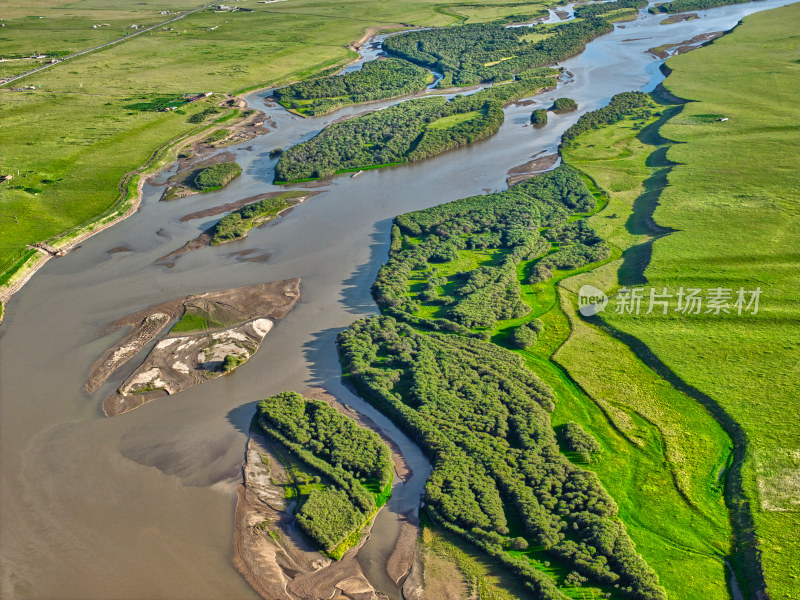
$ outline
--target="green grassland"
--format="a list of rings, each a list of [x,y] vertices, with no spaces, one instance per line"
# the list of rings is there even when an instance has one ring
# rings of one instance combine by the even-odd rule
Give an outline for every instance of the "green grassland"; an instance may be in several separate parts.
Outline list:
[[[741,477],[744,493],[743,504],[753,515],[760,554],[770,598],[800,597],[800,546],[796,537],[800,527],[798,497],[800,437],[796,393],[800,372],[800,348],[796,334],[800,320],[798,273],[800,254],[796,242],[800,233],[800,169],[800,133],[796,126],[797,113],[794,101],[800,91],[800,50],[794,25],[800,15],[800,6],[795,5],[748,17],[733,33],[700,50],[671,59],[667,65],[674,70],[664,84],[674,95],[694,101],[659,129],[664,137],[679,143],[670,145],[665,158],[674,162],[654,215],[656,224],[679,230],[652,243],[652,259],[644,274],[651,285],[675,291],[681,288],[763,289],[759,314],[704,314],[685,316],[657,312],[641,316],[606,314],[605,319],[615,328],[638,338],[678,377],[721,406],[740,427],[736,442],[743,455]],[[757,573],[743,573],[743,585],[751,592],[759,583]],[[620,184],[629,190],[637,175],[620,173],[629,180]],[[729,117],[729,121],[717,122],[716,116]]]
[[[641,202],[647,182],[669,167],[659,165],[656,127],[676,109],[658,106],[649,119],[630,118],[602,128],[584,132],[563,150],[564,161],[590,175],[599,187],[608,192],[609,201],[605,209],[589,219],[593,228],[616,248],[620,257],[594,270],[562,280],[558,288],[557,319],[568,319],[569,336],[552,357],[580,388],[568,401],[558,403],[553,418],[554,425],[572,419],[592,430],[603,445],[608,445],[600,465],[592,465],[621,507],[639,549],[658,572],[671,597],[727,598],[726,575],[721,557],[730,554],[732,532],[721,489],[732,442],[720,425],[696,400],[679,391],[643,363],[627,346],[575,315],[575,295],[582,285],[591,284],[604,290],[617,285],[620,270],[637,246],[646,244],[661,233],[637,226],[642,219]]]
[[[317,0],[294,0],[273,6],[253,4],[254,12],[221,13],[202,11],[171,24],[173,31],[152,31],[113,46],[61,63],[11,86],[35,85],[36,91],[14,92],[0,86],[0,174],[14,174],[14,179],[0,185],[0,275],[5,280],[30,254],[25,245],[45,240],[91,220],[115,205],[120,195],[118,186],[125,175],[145,163],[155,151],[171,141],[201,130],[204,125],[187,122],[191,115],[209,107],[216,97],[167,113],[137,110],[128,106],[161,97],[208,91],[229,93],[297,80],[356,58],[348,44],[362,36],[368,27],[396,28],[407,25],[444,26],[455,20],[422,0],[382,1],[355,0],[334,4]],[[29,43],[40,40],[58,51],[78,51],[106,41],[109,28],[91,29],[94,23],[147,24],[170,18],[158,13],[163,7],[151,0],[123,10],[109,0],[52,3],[15,1],[2,3],[6,26],[0,30],[0,56],[29,53]],[[502,6],[511,14],[516,8],[500,1],[486,3],[487,11]],[[201,4],[171,3],[171,10],[188,9]],[[70,26],[51,28],[58,19],[70,19]],[[25,21],[24,33],[15,23]]]
[[[131,25],[147,26],[166,21],[181,12],[201,6],[197,0],[173,0],[169,2],[170,15],[159,14],[167,7],[159,0],[145,0],[134,3],[122,3],[103,0],[30,0],[8,0],[3,3],[0,15],[5,25],[0,31],[0,58],[11,59],[30,56],[35,54],[59,57],[103,44],[136,32]],[[24,61],[11,60],[0,64],[0,79],[14,75],[43,63],[50,58]]]
[[[435,120],[428,124],[428,129],[447,129],[476,118],[485,113],[479,110],[478,110],[452,115]]]

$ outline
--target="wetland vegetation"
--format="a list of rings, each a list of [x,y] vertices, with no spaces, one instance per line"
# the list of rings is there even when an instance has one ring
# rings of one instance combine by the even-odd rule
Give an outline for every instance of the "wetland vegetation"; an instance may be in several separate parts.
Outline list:
[[[223,162],[214,164],[199,170],[193,177],[191,184],[196,190],[203,192],[211,191],[222,188],[235,178],[241,174],[241,167],[235,162]],[[221,137],[227,136],[227,131],[221,130],[226,132]]]
[[[309,194],[301,192],[285,192],[274,197],[269,197],[247,205],[226,215],[218,221],[211,231],[211,238],[209,242],[212,246],[238,240],[244,238],[251,229],[272,220],[283,211],[296,204],[297,200]]]
[[[506,566],[535,594],[544,598],[566,598],[562,590],[586,585],[600,593],[635,598],[666,598],[657,576],[637,552],[617,514],[618,508],[595,475],[572,463],[560,453],[548,414],[555,408],[555,392],[529,369],[523,358],[486,339],[506,339],[498,332],[531,320],[530,333],[547,332],[546,325],[532,319],[532,305],[524,298],[521,285],[543,284],[554,276],[550,270],[534,270],[546,255],[566,272],[609,257],[609,250],[585,223],[585,216],[598,209],[595,197],[570,167],[560,168],[498,194],[468,198],[395,218],[389,260],[381,270],[372,291],[386,316],[359,321],[340,335],[339,346],[345,372],[363,396],[380,408],[422,445],[435,467],[426,489],[427,514],[441,526],[464,537]]]
[[[460,95],[450,100],[442,96],[410,100],[397,105],[330,125],[312,139],[283,151],[275,168],[275,183],[282,183],[327,177],[342,172],[416,161],[480,140],[496,133],[504,119],[503,105],[529,95],[555,83],[555,69],[541,69],[528,73],[511,83],[497,86],[469,95]]]
[[[428,68],[444,75],[437,87],[464,86],[485,82],[499,82],[513,80],[514,76],[534,68],[550,65],[581,52],[588,41],[613,29],[609,22],[598,18],[589,18],[570,22],[557,26],[541,25],[528,28],[508,28],[500,23],[475,24],[454,28],[414,31],[389,37],[383,44],[387,52]]]
[[[356,422],[322,401],[307,399],[293,392],[285,392],[260,401],[257,411],[257,420],[263,432],[271,439],[279,443],[314,474],[301,484],[294,486],[293,497],[298,503],[296,510],[296,522],[301,531],[321,549],[333,558],[341,558],[345,551],[359,540],[361,530],[390,496],[393,469],[390,451],[377,434],[359,426]]]
[[[560,114],[570,112],[577,110],[578,106],[576,102],[570,98],[562,97],[554,100],[554,102],[549,109],[550,110],[557,114]]]
[[[401,59],[370,60],[359,70],[340,75],[308,79],[275,90],[274,95],[280,104],[305,116],[318,116],[326,114],[348,104],[360,103],[410,94],[423,89],[432,81],[432,77],[427,70]]]

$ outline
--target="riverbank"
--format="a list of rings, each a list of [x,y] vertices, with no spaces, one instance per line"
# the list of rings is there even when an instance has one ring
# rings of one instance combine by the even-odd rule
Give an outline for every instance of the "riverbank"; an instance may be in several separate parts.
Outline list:
[[[191,134],[178,136],[155,150],[143,165],[125,175],[118,185],[120,196],[111,208],[89,222],[40,243],[48,249],[28,246],[37,253],[30,257],[14,272],[6,283],[0,286],[0,304],[4,307],[0,313],[0,324],[5,316],[5,306],[10,298],[17,292],[52,258],[57,258],[79,248],[81,243],[125,220],[137,212],[142,201],[143,188],[149,179],[177,160],[179,152],[185,147],[197,147],[208,134],[223,127],[217,123],[202,126]],[[230,130],[251,133],[248,128],[252,123],[253,117],[248,116],[240,119],[232,126],[226,124]],[[237,101],[244,101],[244,97],[238,97]],[[211,165],[217,159],[211,159]]]

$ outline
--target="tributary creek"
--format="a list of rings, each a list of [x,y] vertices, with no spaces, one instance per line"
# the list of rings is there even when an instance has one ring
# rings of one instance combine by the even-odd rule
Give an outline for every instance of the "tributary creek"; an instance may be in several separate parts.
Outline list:
[[[617,92],[653,89],[663,78],[658,61],[647,49],[734,27],[747,14],[792,3],[788,0],[767,0],[698,12],[701,19],[661,26],[662,16],[645,13],[590,43],[582,54],[562,63],[575,77],[558,92],[537,96],[533,105],[508,107],[502,129],[488,140],[410,165],[335,177],[319,194],[267,227],[253,230],[245,241],[191,252],[179,258],[172,269],[153,264],[156,259],[181,246],[219,218],[179,222],[184,214],[276,189],[271,183],[275,161],[268,151],[307,140],[333,119],[397,102],[350,107],[319,119],[304,119],[263,103],[264,92],[247,97],[251,106],[265,111],[278,128],[232,150],[243,168],[243,175],[222,191],[159,203],[162,187],[146,185],[140,212],[89,240],[68,256],[51,261],[8,303],[0,337],[0,598],[124,599],[225,599],[257,597],[232,565],[233,510],[249,423],[257,400],[280,391],[322,387],[378,423],[399,446],[415,476],[404,486],[398,484],[388,505],[380,513],[361,557],[366,574],[377,588],[399,599],[383,568],[398,530],[396,514],[417,507],[430,467],[418,448],[387,420],[342,385],[334,340],[337,333],[359,318],[378,312],[368,290],[387,253],[391,220],[397,214],[504,188],[507,170],[537,155],[555,153],[562,132],[585,112],[600,108]],[[131,369],[117,374],[91,398],[82,391],[90,365],[117,337],[98,339],[98,331],[111,320],[154,304],[189,294],[301,276],[303,300],[266,338],[259,352],[234,374],[153,402],[129,414],[110,419],[101,415],[101,401]],[[578,112],[551,116],[545,129],[528,126],[531,110],[548,106],[557,93],[577,100]],[[240,261],[230,253],[248,248],[272,255],[267,263]],[[107,253],[120,245],[132,251]]]

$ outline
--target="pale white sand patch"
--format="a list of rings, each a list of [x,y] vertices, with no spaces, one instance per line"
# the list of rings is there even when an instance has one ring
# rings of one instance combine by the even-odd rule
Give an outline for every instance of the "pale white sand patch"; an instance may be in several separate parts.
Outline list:
[[[220,332],[219,332],[212,335],[213,339],[218,340],[229,339],[233,339],[241,341],[249,341],[248,337],[244,334],[238,331],[234,330],[225,330]]]
[[[178,361],[177,360],[174,364],[173,362],[172,368],[182,373],[187,374],[191,371],[190,367],[186,364],[182,362]]]
[[[270,331],[273,326],[273,322],[269,319],[264,318],[260,318],[255,320],[250,323],[255,333],[262,338]]]
[[[163,349],[168,347],[175,343],[184,338],[168,338],[161,341],[156,345],[156,349]]]

